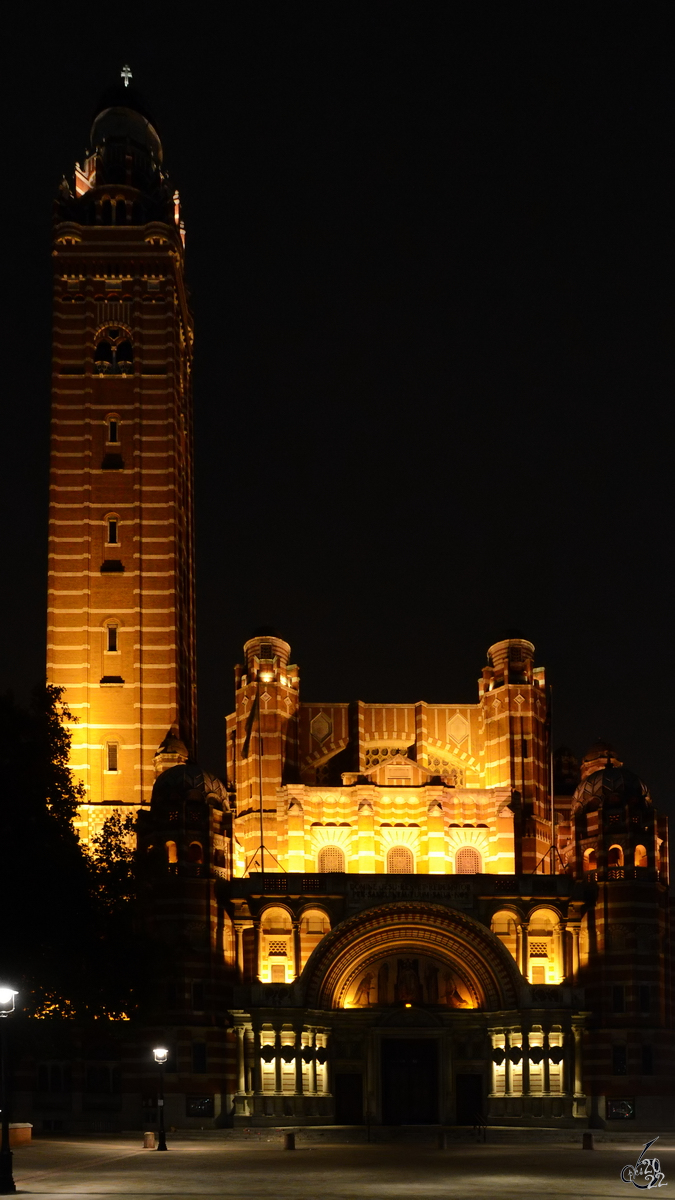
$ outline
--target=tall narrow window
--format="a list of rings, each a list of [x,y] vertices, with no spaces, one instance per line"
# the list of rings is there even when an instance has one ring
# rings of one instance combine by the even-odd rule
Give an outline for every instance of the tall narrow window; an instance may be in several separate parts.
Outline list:
[[[114,545],[118,544],[118,523],[117,518],[108,518],[107,525],[107,540],[108,544]]]
[[[108,442],[118,444],[118,422],[116,418],[110,418],[108,422]]]
[[[615,985],[612,989],[612,1007],[614,1013],[623,1013],[625,1010],[625,994],[623,985]]]
[[[652,1046],[649,1044],[642,1044],[642,1074],[653,1074],[653,1061]]]
[[[627,1058],[626,1045],[614,1045],[612,1048],[612,1073],[615,1075],[625,1075],[627,1072]]]
[[[107,651],[110,653],[114,653],[118,651],[118,629],[117,625],[111,624],[107,626]]]
[[[193,1073],[198,1074],[205,1074],[207,1070],[206,1042],[195,1041],[192,1045]]]
[[[118,744],[110,741],[107,745],[107,770],[110,772],[118,772]]]

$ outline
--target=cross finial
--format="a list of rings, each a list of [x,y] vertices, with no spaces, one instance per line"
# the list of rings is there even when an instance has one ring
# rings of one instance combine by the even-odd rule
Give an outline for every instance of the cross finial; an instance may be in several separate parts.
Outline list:
[[[125,88],[129,86],[129,82],[132,78],[132,73],[130,68],[128,64],[125,64],[122,69],[120,73],[121,77],[124,81]]]

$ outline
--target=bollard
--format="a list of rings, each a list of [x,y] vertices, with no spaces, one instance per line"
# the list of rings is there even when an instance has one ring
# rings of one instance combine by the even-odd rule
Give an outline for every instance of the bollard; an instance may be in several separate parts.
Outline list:
[[[285,1132],[284,1135],[284,1150],[296,1150],[295,1139],[295,1132]]]
[[[582,1148],[586,1150],[594,1150],[593,1137],[593,1132],[582,1132]]]
[[[143,1148],[155,1149],[155,1136],[154,1132],[149,1132],[145,1131],[143,1137]]]

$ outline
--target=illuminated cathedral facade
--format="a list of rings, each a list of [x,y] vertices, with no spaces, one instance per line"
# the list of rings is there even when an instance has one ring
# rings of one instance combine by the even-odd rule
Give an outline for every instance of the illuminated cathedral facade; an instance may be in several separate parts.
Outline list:
[[[221,780],[205,772],[196,760],[191,411],[192,321],[184,280],[185,232],[153,120],[127,79],[103,98],[91,131],[90,151],[58,196],[54,229],[55,298],[49,601],[49,673],[75,715],[71,767],[86,789],[77,827],[86,842],[116,808],[138,811],[138,867],[146,885],[145,931],[170,949],[171,969],[158,982],[148,1029],[129,1036],[116,1099],[107,1108],[110,1128],[142,1128],[153,1112],[141,1061],[152,1036],[168,1042],[167,1123],[177,1126],[474,1124],[659,1128],[673,1125],[668,835],[645,786],[604,743],[594,746],[579,767],[568,752],[551,756],[547,687],[531,642],[515,633],[490,645],[475,700],[440,704],[312,703],[301,698],[299,670],[281,633],[263,628],[248,640],[235,672],[234,709],[225,722],[227,776]],[[85,1060],[81,1088],[64,1127],[88,1129]]]

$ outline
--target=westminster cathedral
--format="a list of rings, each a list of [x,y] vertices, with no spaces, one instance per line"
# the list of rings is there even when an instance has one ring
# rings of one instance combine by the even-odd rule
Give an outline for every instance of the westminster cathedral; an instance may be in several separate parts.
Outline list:
[[[87,1057],[72,1064],[73,1092],[56,1109],[39,1083],[40,1063],[22,1101],[37,1129],[76,1132],[143,1129],[157,1116],[148,1046],[167,1045],[166,1122],[175,1128],[472,1125],[654,1130],[674,1127],[668,826],[641,781],[608,743],[595,743],[578,763],[569,751],[551,752],[547,681],[528,637],[513,631],[487,647],[475,695],[437,703],[314,703],[302,693],[301,670],[281,629],[253,629],[234,668],[232,711],[224,719],[227,778],[208,775],[197,758],[192,415],[193,319],[184,282],[185,234],[179,193],[168,183],[159,133],[126,68],[98,105],[85,154],[57,192],[53,230],[54,299],[48,608],[48,674],[73,712],[71,770],[84,789],[76,829],[87,844],[115,810],[136,814],[138,872],[145,881],[145,932],[167,948],[170,970],[156,982],[153,1026],[131,1029],[117,1060],[103,1064],[119,1082],[107,1095],[89,1090]]]

